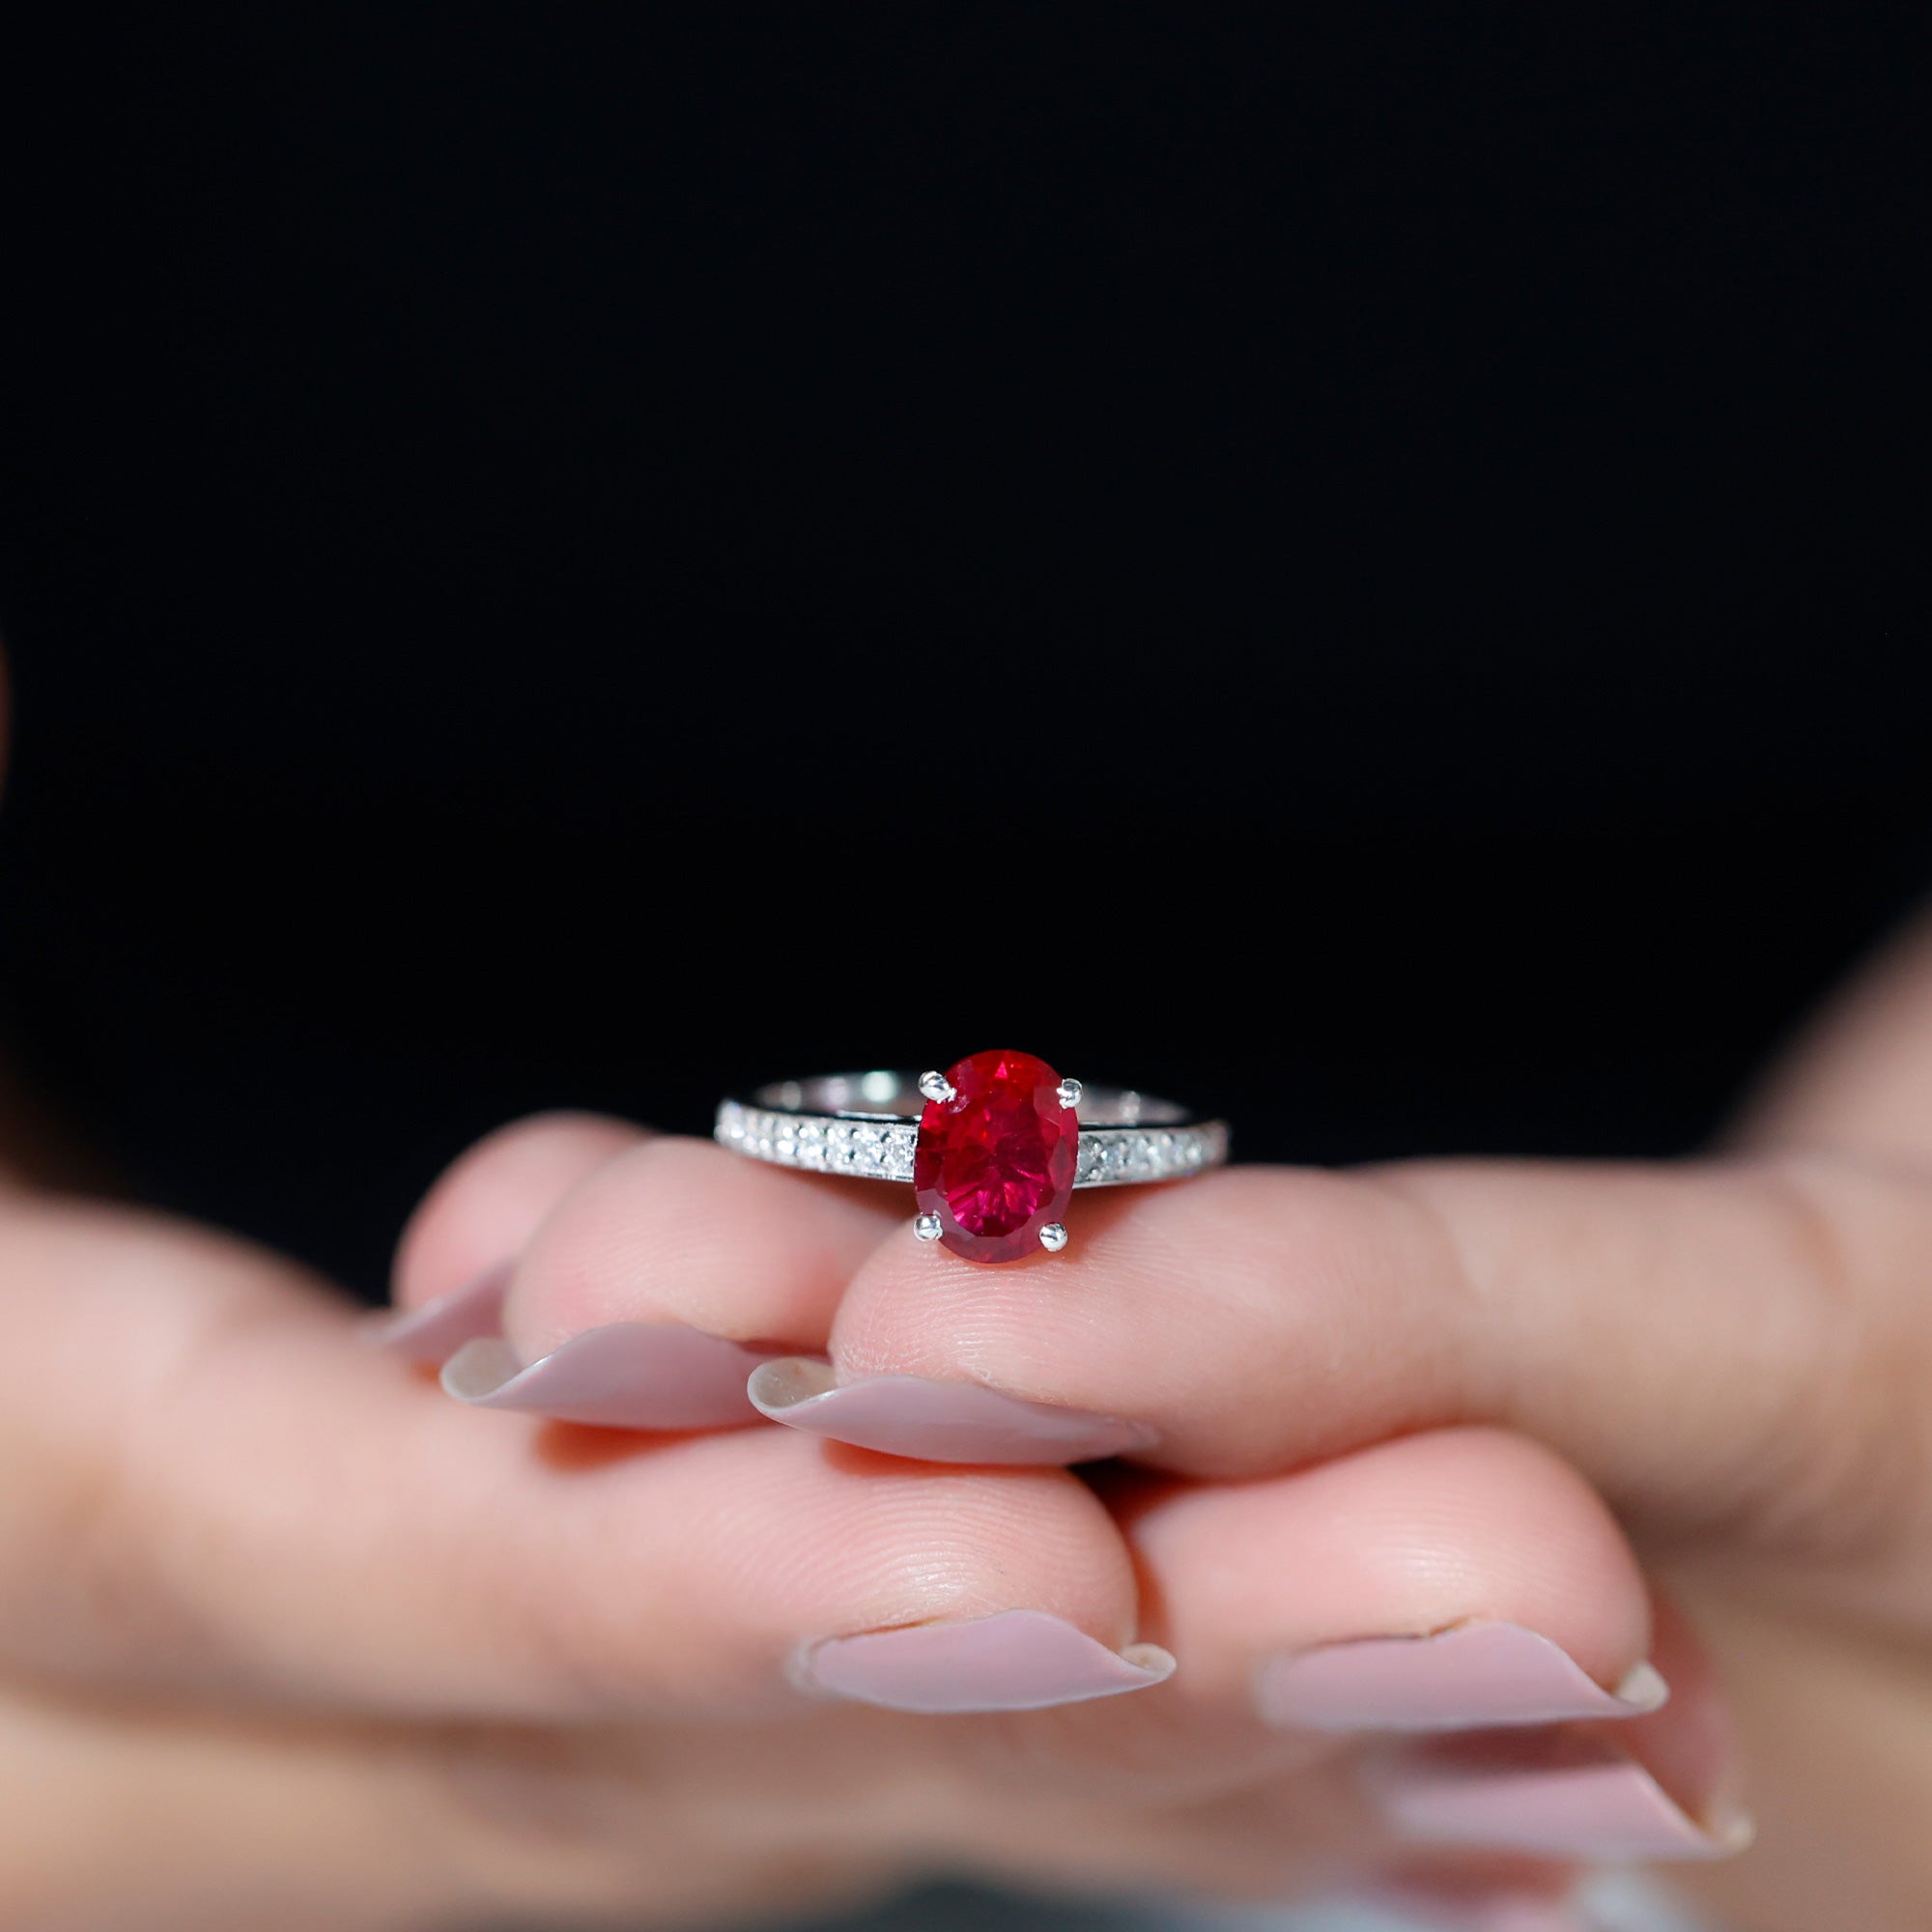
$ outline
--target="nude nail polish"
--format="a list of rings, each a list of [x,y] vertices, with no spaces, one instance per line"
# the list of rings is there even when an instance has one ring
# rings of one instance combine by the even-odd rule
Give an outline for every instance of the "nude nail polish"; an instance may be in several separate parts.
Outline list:
[[[1410,1840],[1592,1861],[1711,1860],[1734,1855],[1749,1844],[1753,1830],[1747,1815],[1732,1805],[1714,1804],[1698,1816],[1664,1790],[1646,1766],[1596,1729],[1559,1726],[1512,1734],[1499,1732],[1408,1746],[1364,1762],[1364,1783],[1389,1825]]]
[[[1010,1610],[977,1619],[902,1627],[822,1641],[802,1652],[793,1668],[794,1682],[808,1691],[916,1714],[958,1714],[1038,1709],[1151,1688],[1173,1674],[1175,1660],[1155,1645],[1134,1645],[1118,1654],[1060,1618],[1039,1611]]]
[[[1014,1397],[978,1382],[935,1380],[908,1376],[877,1376],[840,1383],[831,1366],[800,1357],[769,1361],[751,1376],[748,1395],[760,1413],[788,1427],[877,1452],[932,1462],[1023,1465],[1071,1463],[1146,1449],[1155,1442],[1155,1433],[1142,1425],[1075,1408]]]
[[[415,1308],[380,1310],[360,1318],[357,1330],[367,1342],[425,1366],[439,1366],[467,1342],[498,1333],[503,1301],[512,1273],[512,1264],[507,1263],[486,1270],[463,1286]]]
[[[1265,1721],[1284,1727],[1342,1733],[1367,1730],[1430,1731],[1549,1722],[1574,1719],[1636,1717],[1658,1709],[1669,1694],[1663,1680],[1649,1663],[1638,1663],[1613,1690],[1602,1688],[1556,1643],[1520,1625],[1488,1621],[1465,1623],[1431,1635],[1361,1639],[1316,1646],[1270,1660],[1257,1676],[1256,1696]]]
[[[445,1391],[471,1406],[520,1410],[570,1422],[643,1430],[671,1431],[748,1425],[758,1419],[745,1393],[746,1377],[769,1353],[677,1323],[618,1322],[584,1330],[536,1361],[525,1364],[500,1337],[470,1340],[444,1363],[440,1378]]]

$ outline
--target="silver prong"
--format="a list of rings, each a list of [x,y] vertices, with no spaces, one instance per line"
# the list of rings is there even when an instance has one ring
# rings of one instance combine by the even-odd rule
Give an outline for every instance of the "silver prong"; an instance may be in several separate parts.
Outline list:
[[[955,1090],[943,1072],[936,1070],[929,1070],[921,1074],[918,1083],[919,1090],[927,1100],[943,1104],[954,1097]]]
[[[1068,1109],[1076,1108],[1083,1093],[1083,1083],[1077,1079],[1065,1078],[1060,1081],[1057,1091],[1057,1096],[1061,1105]]]
[[[1056,1222],[1044,1225],[1039,1232],[1039,1239],[1043,1248],[1050,1253],[1058,1253],[1066,1246],[1068,1238],[1067,1232],[1064,1224]]]
[[[942,1221],[936,1213],[926,1212],[917,1215],[914,1224],[914,1232],[918,1239],[923,1242],[931,1242],[939,1239],[942,1233]]]

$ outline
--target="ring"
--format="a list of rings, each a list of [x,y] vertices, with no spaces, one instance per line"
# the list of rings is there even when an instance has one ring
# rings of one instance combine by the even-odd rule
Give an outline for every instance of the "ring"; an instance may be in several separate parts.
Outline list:
[[[742,1100],[726,1099],[718,1108],[714,1138],[732,1151],[782,1166],[914,1184],[916,1194],[915,1235],[974,1262],[998,1263],[1065,1250],[1068,1236],[1063,1217],[1073,1188],[1147,1183],[1184,1179],[1226,1162],[1230,1133],[1224,1121],[1196,1121],[1184,1108],[1130,1090],[1086,1087],[1028,1054],[994,1050],[969,1056],[943,1072],[870,1071],[775,1083]]]

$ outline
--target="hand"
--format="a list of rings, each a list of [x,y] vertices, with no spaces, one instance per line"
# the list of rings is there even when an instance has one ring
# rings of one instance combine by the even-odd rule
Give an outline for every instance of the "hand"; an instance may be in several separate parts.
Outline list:
[[[1328,1740],[1266,1729],[1224,1690],[1231,1659],[1267,1626],[1268,1602],[1243,1607],[1183,1545],[1262,1536],[1302,1551],[1335,1544],[1340,1603],[1402,1568],[1407,1511],[1504,1481],[1569,1567],[1596,1573],[1620,1606],[1573,1639],[1613,1672],[1636,1646],[1640,1589],[1588,1492],[1538,1451],[1481,1433],[1443,1442],[1419,1475],[1400,1444],[1315,1481],[1228,1489],[1189,1533],[1179,1502],[1144,1508],[1128,1537],[1083,1482],[1060,1469],[950,1469],[841,1450],[768,1425],[649,1437],[468,1412],[364,1332],[337,1295],[286,1264],[203,1229],[18,1190],[0,1200],[0,1250],[14,1320],[0,1378],[0,1721],[11,1850],[0,1871],[0,1921],[40,1927],[388,1926],[514,1915],[677,1922],[827,1902],[898,1881],[938,1861],[1067,1885],[1178,1884],[1270,1896],[1386,1860],[1384,1836]],[[698,1299],[767,1270],[801,1320],[903,1232],[884,1201],[596,1121],[562,1117],[495,1136],[439,1188],[405,1255],[407,1281],[462,1259],[466,1242],[523,1251],[512,1299],[562,1306],[586,1269],[630,1273],[607,1234],[651,1249],[655,1288]],[[1160,1653],[1132,1648],[1143,1610],[1128,1538],[1151,1551],[1150,1587],[1183,1605],[1204,1660],[1196,1694],[1175,1700]],[[963,1658],[814,1643],[920,1622],[941,1631],[1017,1609],[992,1647]],[[1536,1574],[1548,1552],[1496,1583],[1510,1612],[1562,1625]],[[938,1719],[869,1708],[867,1697],[972,1708],[1093,1698],[1021,1714]],[[1521,1861],[1482,1857],[1439,1864],[1439,1881],[1493,1890]],[[1361,1509],[1386,1528],[1338,1540],[1323,1519]],[[1484,1559],[1482,1524],[1448,1535]]]
[[[639,1342],[683,1350],[694,1332],[829,1350],[834,1368],[779,1360],[754,1378],[767,1411],[806,1431],[913,1458],[1031,1462],[1122,1448],[1123,1428],[1156,1435],[1131,1450],[1140,1474],[1100,1483],[1143,1583],[1140,1611],[1083,1626],[1113,1644],[1135,1630],[1174,1648],[1182,1672],[1155,1695],[1120,1701],[1124,1762],[1146,1760],[1133,1735],[1158,1735],[1167,1772],[1251,1739],[1250,1686],[1309,1754],[1292,1780],[1280,1757],[1254,1760],[1270,1788],[1304,1805],[1315,1768],[1352,1773],[1350,1752],[1309,1747],[1309,1724],[1390,1734],[1457,1718],[1499,1723],[1591,1705],[1526,1641],[1506,1672],[1471,1682],[1466,1642],[1411,1640],[1471,1624],[1506,1624],[1550,1640],[1602,1695],[1653,1651],[1675,1694],[1662,1712],[1410,1752],[1370,1747],[1372,1806],[1414,1833],[1577,1857],[1723,1850],[1742,1764],[1764,1833],[1755,1852],[1696,1881],[1738,1922],[1772,1932],[1837,1922],[1905,1932],[1932,1917],[1932,1868],[1918,1829],[1932,1801],[1932,1672],[1927,1669],[1932,1579],[1923,1412],[1932,1314],[1922,1284],[1932,1244],[1932,937],[1890,960],[1788,1068],[1721,1159],[1664,1167],[1418,1162],[1349,1175],[1240,1171],[1173,1189],[1084,1197],[1074,1248],[1051,1262],[978,1270],[909,1242],[903,1213],[820,1180],[738,1164],[686,1142],[641,1143],[584,1180],[524,1246],[500,1312],[509,1350],[471,1349],[472,1394],[529,1361],[502,1397],[543,1408],[582,1402],[613,1340],[632,1407],[605,1418],[652,1425]],[[502,1240],[473,1234],[515,1142],[483,1151],[438,1192],[404,1261],[403,1296],[414,1305],[479,1274]],[[934,1564],[939,1581],[881,1622],[1064,1606],[1003,1562],[993,1590]],[[1599,1494],[1721,1660],[1742,1733],[1732,1751],[1697,1650],[1665,1610],[1651,1643],[1649,1594]],[[1374,1834],[1337,1836],[1328,1871],[1399,1858]],[[1528,1775],[1558,1752],[1583,1804],[1559,1804],[1567,1780]],[[1311,1867],[1284,1859],[1273,1883],[1306,1882]],[[1427,1883],[1473,1885],[1472,1874],[1430,1866]],[[1217,1876],[1240,1886],[1250,1864],[1231,1857]]]
[[[0,1168],[0,1266],[11,1317],[0,1399],[0,1923],[54,1932],[401,1927],[471,1919],[677,1924],[822,1905],[896,1883],[937,1861],[1101,1887],[1172,1882],[1268,1893],[1382,1859],[1380,1830],[1321,1741],[1261,1730],[1244,1712],[1156,1707],[1167,1659],[1132,1641],[1141,1606],[1127,1543],[1092,1490],[1056,1468],[955,1471],[849,1453],[770,1427],[649,1438],[467,1413],[405,1358],[494,1313],[500,1281],[378,1341],[326,1283],[217,1232],[62,1194]],[[718,1152],[566,1117],[495,1136],[438,1190],[408,1243],[402,1286],[419,1304],[443,1271],[517,1258],[516,1308],[565,1305],[603,1208],[636,1181],[666,1209],[649,1225],[653,1293],[703,1298],[769,1264],[822,1329],[844,1285],[899,1221],[881,1197],[753,1173]],[[977,1644],[971,1669],[888,1639],[831,1648],[823,1641],[929,1619]],[[677,1193],[688,1170],[746,1193],[747,1214],[720,1227]],[[938,1720],[870,1708],[865,1695],[987,1704],[987,1715]],[[1517,1861],[1475,1857],[1440,1868],[1480,1891],[1513,1878]],[[726,1389],[731,1419],[753,1422],[739,1368]],[[688,1350],[680,1395],[706,1385]]]
[[[0,1863],[0,1922],[50,1928],[416,1925],[467,1915],[691,1919],[864,1893],[939,1861],[1073,1886],[1182,1885],[1263,1896],[1383,1877],[1464,1903],[1555,1896],[1574,1852],[1719,1852],[1727,1842],[1727,1751],[1701,1652],[1647,1585],[1582,1469],[1605,1491],[1727,1661],[1767,1843],[1722,1880],[1766,1932],[1859,1917],[1874,1932],[1923,1923],[1922,1486],[1913,1383],[1924,1354],[1916,1290],[1929,999],[1903,970],[1808,1060],[1764,1115],[1766,1140],[1823,1151],[1679,1173],[1417,1167],[1353,1177],[1245,1173],[1139,1196],[1087,1198],[1072,1254],[990,1276],[907,1243],[902,1203],[592,1120],[550,1118],[493,1137],[440,1185],[411,1233],[384,1350],[323,1283],[214,1232],[13,1185],[0,1192],[0,1250],[14,1321],[0,1388],[0,1735],[10,1850]],[[732,1338],[753,1356],[828,1348],[848,1381],[886,1372],[1022,1394],[952,1446],[1016,1464],[946,1468],[915,1379],[890,1388],[908,1461],[754,1425]],[[503,1395],[581,1410],[614,1358],[634,1402],[653,1360],[677,1366],[655,1394],[716,1405],[653,1436],[466,1412],[407,1363],[501,1324],[509,1349],[469,1350],[472,1394],[540,1357]],[[774,1412],[825,1434],[877,1432],[880,1409],[781,1364],[759,1377]],[[1085,1481],[1042,1465],[1126,1431],[1136,1464]],[[1448,1749],[1387,1743],[1409,1722],[1524,1722]],[[1649,1652],[1675,1693],[1650,1716]],[[1151,1636],[1183,1653],[1171,1684]]]

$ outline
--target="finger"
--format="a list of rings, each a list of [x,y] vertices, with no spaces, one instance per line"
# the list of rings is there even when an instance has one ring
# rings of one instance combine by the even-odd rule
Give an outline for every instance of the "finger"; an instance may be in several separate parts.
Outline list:
[[[420,1363],[439,1365],[469,1339],[497,1334],[513,1263],[551,1208],[594,1169],[645,1139],[644,1129],[596,1115],[555,1113],[536,1116],[500,1128],[466,1151],[439,1179],[412,1218],[400,1244],[395,1270],[395,1309],[371,1317],[362,1326],[367,1339]]]
[[[262,1900],[274,1897],[276,1932],[358,1932],[413,1920],[429,1923],[451,1903],[450,1872],[437,1855],[454,1847],[456,1820],[437,1818],[436,1790],[398,1741],[318,1727],[308,1735],[192,1714],[130,1712],[26,1694],[15,1685],[0,1706],[0,1801],[8,1816],[7,1857],[0,1868],[0,1924],[57,1930],[140,1926],[143,1932],[192,1932],[258,1923]]]
[[[1635,1716],[1662,1706],[1668,1690],[1650,1662],[1650,1594],[1627,1542],[1597,1494],[1559,1458],[1523,1437],[1494,1429],[1465,1428],[1416,1434],[1294,1474],[1203,1486],[1141,1478],[1118,1512],[1145,1576],[1162,1642],[1186,1653],[1189,1669],[1177,1693],[1192,1707],[1244,1711],[1278,1728],[1337,1734],[1451,1730]]]
[[[1367,1741],[1360,1764],[1370,1797],[1398,1841],[1450,1844],[1572,1860],[1722,1857],[1747,1839],[1725,1734],[1711,1727],[1717,1693],[1693,1640],[1673,1622],[1659,1637],[1689,1692],[1679,1700],[1654,1662],[1651,1598],[1634,1557],[1601,1499],[1550,1452],[1504,1431],[1463,1429],[1415,1435],[1290,1476],[1201,1486],[1151,1483],[1122,1511],[1160,1637],[1188,1662],[1170,1701],[1205,1728],[1222,1714],[1283,1730]],[[1415,1737],[1472,1741],[1442,1748],[1397,1744]]]
[[[1922,1480],[1920,1407],[1932,1309],[1921,1293],[1932,1203],[1912,1178],[1823,1160],[1776,1159],[1678,1167],[1424,1162],[1351,1174],[1239,1169],[1176,1186],[1120,1192],[1086,1208],[1066,1254],[980,1268],[907,1239],[881,1242],[841,1304],[831,1350],[837,1385],[813,1394],[808,1371],[763,1369],[753,1392],[778,1420],[893,1453],[961,1459],[985,1451],[1055,1461],[1081,1418],[1121,1419],[1159,1438],[1136,1455],[1195,1475],[1237,1475],[1299,1465],[1418,1428],[1493,1419],[1552,1444],[1622,1508],[1658,1529],[1732,1529],[1841,1549],[1908,1518]],[[983,1444],[955,1422],[960,1383],[999,1416]],[[879,1419],[881,1378],[894,1408]]]
[[[0,1542],[8,1553],[0,1643],[16,1672],[375,1711],[551,1719],[796,1710],[811,1695],[934,1709],[1032,1707],[1150,1686],[1169,1667],[1158,1655],[1134,1653],[1135,1579],[1118,1532],[1090,1490],[1059,1471],[941,1472],[834,1451],[781,1430],[615,1444],[521,1417],[472,1415],[358,1339],[346,1307],[239,1245],[126,1215],[43,1208],[0,1222],[0,1271],[15,1285],[9,1350],[0,1359]]]
[[[1615,1862],[1636,1860],[1705,1861],[1734,1857],[1751,1845],[1755,1828],[1736,1798],[1736,1760],[1728,1720],[1711,1667],[1684,1622],[1665,1611],[1658,1616],[1655,1652],[1674,1692],[1665,1708],[1616,1726],[1593,1721],[1512,1730],[1473,1731],[1387,1746],[1365,1759],[1362,1781],[1393,1834],[1408,1843]]]
[[[1743,1145],[1811,1147],[1921,1159],[1932,1156],[1932,914],[1922,914],[1831,1003],[1746,1110],[1736,1136]]]
[[[445,1724],[407,1726],[362,1718],[138,1708],[32,1693],[14,1684],[0,1697],[0,1803],[8,1819],[7,1857],[0,1864],[0,1923],[40,1932],[191,1932],[270,1925],[277,1932],[373,1932],[453,1923],[704,1922],[843,1904],[866,1881],[883,1882],[880,1854],[840,1834],[835,1793],[820,1797],[815,1820],[804,1804],[745,1802],[745,1734],[733,1730]]]
[[[595,1169],[544,1217],[513,1268],[501,1308],[502,1337],[469,1342],[444,1365],[444,1387],[466,1401],[585,1423],[656,1430],[725,1427],[757,1421],[746,1395],[746,1378],[759,1363],[791,1350],[822,1350],[836,1307],[849,1278],[899,1216],[865,1183],[824,1180],[737,1159],[708,1142],[664,1137],[639,1144]]]
[[[1462,1922],[1562,1895],[1575,1863],[1600,1856],[1713,1857],[1734,1841],[1715,1767],[1666,1735],[1643,1737],[1651,1714],[1675,1718],[1699,1738],[1700,1671],[1671,1649],[1693,1694],[1675,1714],[1651,1655],[1651,1604],[1635,1560],[1600,1499],[1549,1452],[1501,1431],[1461,1430],[1419,1435],[1290,1476],[1194,1486],[1115,1468],[1094,1476],[1125,1528],[1144,1583],[1144,1626],[1182,1659],[1182,1670],[1160,1699],[1127,1700],[1091,1715],[1111,1729],[1105,1755],[1069,1749],[1064,1762],[1122,1805],[1156,1797],[1127,1870],[1265,1893],[1306,1888],[1312,1868],[1359,1887],[1386,1878],[1456,1903]],[[1553,1729],[1596,1768],[1585,1791],[1533,1775]],[[1495,1740],[1480,1772],[1406,1747],[1441,1738]],[[1534,1830],[1516,1818],[1504,1783],[1536,1812]],[[1243,1822],[1234,1843],[1202,1826],[1233,1817]],[[1037,1731],[1026,1740],[1033,1763],[1043,1748]]]

